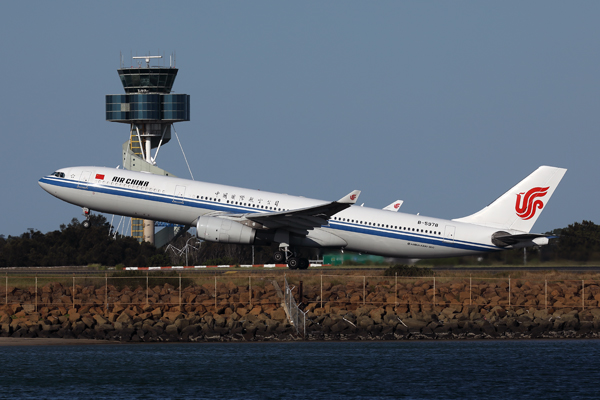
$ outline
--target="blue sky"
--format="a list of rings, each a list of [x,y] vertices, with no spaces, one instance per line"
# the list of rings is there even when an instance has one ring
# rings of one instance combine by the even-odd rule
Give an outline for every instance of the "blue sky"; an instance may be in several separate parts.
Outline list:
[[[598,206],[600,65],[599,2],[354,2],[350,1],[156,2],[151,1],[59,2],[4,2],[0,27],[3,86],[0,109],[2,123],[0,217],[0,235],[18,235],[30,228],[48,232],[82,214],[80,209],[47,195],[36,183],[40,177],[62,167],[81,165],[118,166],[121,161],[121,144],[127,140],[128,126],[105,121],[105,95],[124,93],[117,72],[120,51],[125,56],[176,52],[179,71],[173,90],[191,95],[191,121],[175,124],[195,179],[335,201],[354,189],[363,190],[359,203],[382,208],[398,198],[405,201],[401,211],[443,218],[462,217],[481,209],[542,164],[568,168],[568,172],[533,229],[540,233],[586,219],[599,224]],[[182,178],[190,176],[175,139],[159,151],[158,165]]]

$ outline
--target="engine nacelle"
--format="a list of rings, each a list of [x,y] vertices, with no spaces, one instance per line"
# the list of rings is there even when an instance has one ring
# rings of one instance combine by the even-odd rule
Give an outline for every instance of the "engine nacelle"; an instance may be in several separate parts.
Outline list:
[[[203,240],[214,242],[237,244],[253,244],[255,239],[256,230],[234,221],[217,217],[211,217],[201,216],[197,222],[197,237]]]

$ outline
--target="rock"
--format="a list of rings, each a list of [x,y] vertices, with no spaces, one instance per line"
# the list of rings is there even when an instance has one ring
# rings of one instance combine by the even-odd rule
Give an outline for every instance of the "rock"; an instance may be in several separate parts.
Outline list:
[[[96,321],[98,325],[103,325],[108,323],[108,321],[100,315],[99,314],[95,314],[93,317],[95,321]]]
[[[153,317],[160,318],[162,316],[162,312],[160,308],[160,307],[153,309],[151,313]]]
[[[355,314],[357,317],[366,316],[368,315],[371,309],[367,306],[363,307],[360,307],[356,309]]]
[[[174,325],[179,329],[177,330],[182,331],[190,325],[190,321],[187,319],[180,318],[182,319],[177,319],[174,323]]]
[[[373,323],[379,324],[383,323],[382,317],[384,313],[384,310],[380,308],[379,308],[372,310],[369,314],[370,318],[375,322]]]
[[[184,316],[181,312],[177,311],[173,311],[175,312],[165,312],[163,315],[163,317],[168,319],[169,321],[173,322],[179,319],[184,318]]]
[[[572,319],[570,319],[565,322],[565,330],[575,330],[575,331],[579,330],[581,325],[578,319],[574,318]]]
[[[357,322],[356,324],[358,328],[366,329],[367,328],[370,326],[374,325],[374,321],[369,317],[362,315],[364,316],[358,316],[357,318]]]
[[[588,334],[589,332],[593,331],[594,327],[592,322],[584,321],[586,322],[581,322],[578,331],[579,334],[582,335]]]
[[[446,324],[444,325],[439,325],[434,328],[433,327],[433,332],[437,334],[443,334],[447,333],[451,331],[450,325]]]
[[[249,314],[257,316],[263,312],[263,308],[259,305],[257,305],[252,308],[252,309],[249,313]]]
[[[191,336],[197,336],[201,331],[201,326],[198,324],[194,325],[190,325],[182,329],[181,330],[181,336],[183,340],[187,341],[190,337]]]
[[[413,333],[415,332],[417,333],[427,326],[427,322],[419,319],[411,318],[407,318],[403,320],[403,321],[407,328],[408,328],[409,332]]]
[[[270,319],[264,321],[266,327],[266,331],[271,333],[275,331],[279,324],[279,322],[274,320],[270,320]]]
[[[383,327],[380,325],[372,325],[368,327],[367,330],[372,336],[377,336],[381,334]]]
[[[394,314],[386,314],[384,317],[383,321],[385,325],[393,327],[394,327],[401,322],[399,321],[398,317]]]
[[[100,324],[96,326],[95,330],[98,331],[110,331],[114,330],[114,326],[110,324],[104,323],[106,324]],[[59,332],[64,329],[64,328],[60,330],[59,331]]]
[[[171,325],[167,325],[165,329],[165,332],[170,335],[178,335],[179,332],[177,326],[174,324],[169,324]]]
[[[271,317],[273,320],[282,321],[287,321],[287,316],[284,309],[280,307],[281,308],[278,308],[271,313]]]
[[[126,324],[130,322],[131,320],[130,316],[125,312],[123,312],[116,318],[116,322],[124,323]]]
[[[226,317],[218,314],[214,316],[214,326],[217,327],[223,327],[226,325],[227,321]]]
[[[499,317],[502,318],[506,317],[507,313],[505,309],[503,307],[499,306],[494,306],[491,311],[494,315]]]
[[[81,318],[81,321],[88,327],[86,328],[91,328],[94,324],[95,320],[94,319],[89,317],[90,316],[85,316]]]
[[[72,332],[77,336],[81,334],[86,328],[86,324],[84,322],[80,321],[77,321],[72,324]]]
[[[2,323],[0,327],[0,333],[5,333],[10,334],[12,333],[12,329],[10,325],[11,324],[6,323]]]

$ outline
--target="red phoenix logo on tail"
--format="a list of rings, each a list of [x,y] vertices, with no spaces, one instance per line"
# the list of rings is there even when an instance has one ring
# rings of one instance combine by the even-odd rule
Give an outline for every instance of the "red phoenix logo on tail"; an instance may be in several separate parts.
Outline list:
[[[354,194],[350,196],[350,198],[351,200],[355,200],[357,196],[355,195],[357,194]]]
[[[520,218],[524,220],[528,220],[535,216],[537,209],[542,209],[544,205],[543,201],[536,198],[543,197],[547,194],[549,187],[542,188],[540,187],[536,187],[531,189],[525,193],[521,193],[517,194],[517,197],[515,209],[517,214]]]

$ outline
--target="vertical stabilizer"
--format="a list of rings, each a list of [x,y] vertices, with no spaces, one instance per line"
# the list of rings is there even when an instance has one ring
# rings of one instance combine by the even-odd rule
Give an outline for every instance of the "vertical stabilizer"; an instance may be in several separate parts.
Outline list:
[[[467,217],[453,219],[456,221],[504,229],[511,229],[526,232],[530,231],[564,175],[567,169],[545,166],[541,166],[536,170],[492,203],[480,211]]]

